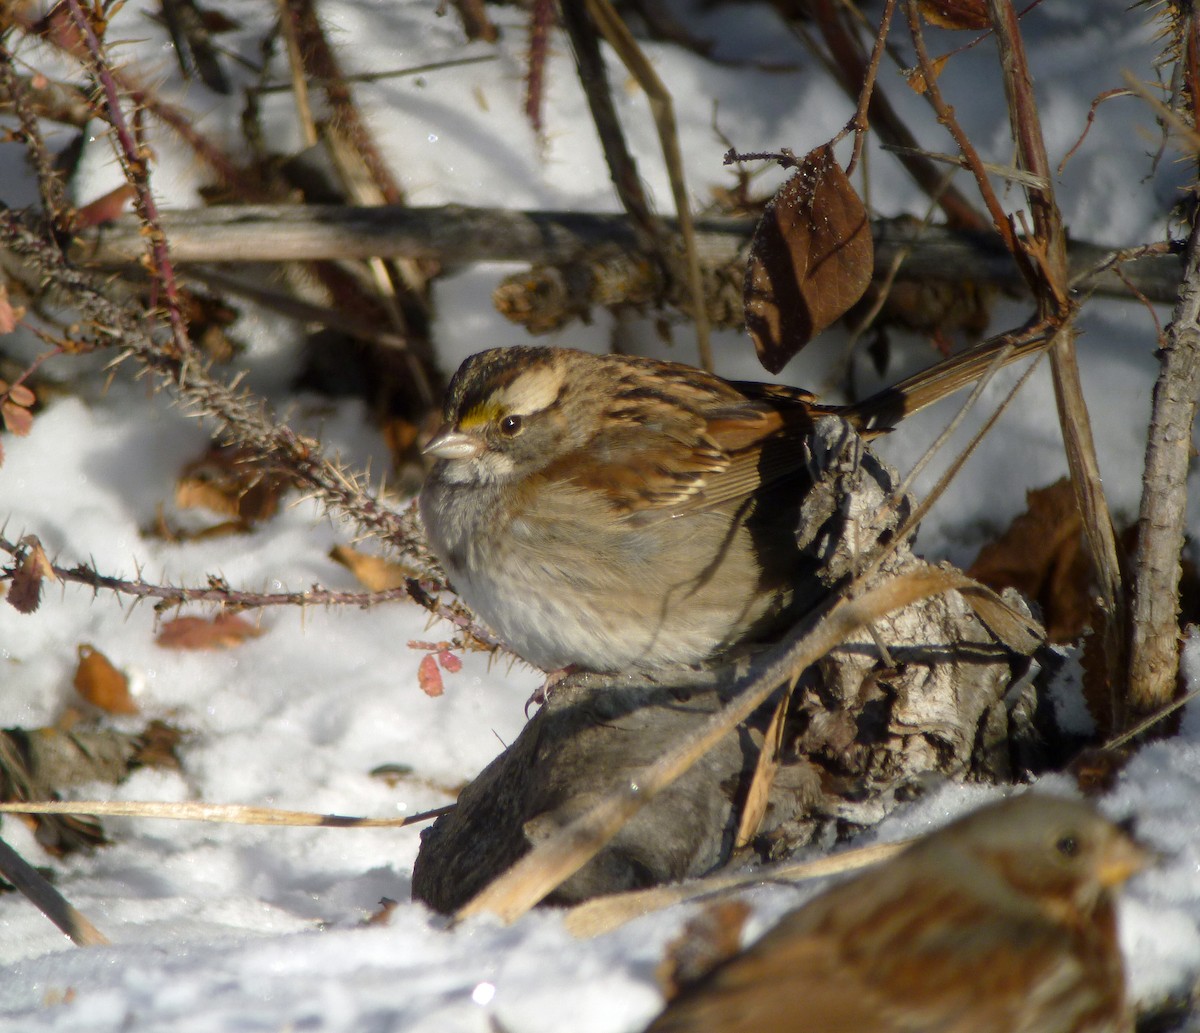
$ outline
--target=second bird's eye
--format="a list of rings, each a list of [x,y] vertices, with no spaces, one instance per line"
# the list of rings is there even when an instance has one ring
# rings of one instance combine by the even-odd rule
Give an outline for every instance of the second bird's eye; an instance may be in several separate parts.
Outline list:
[[[520,433],[523,427],[523,423],[521,417],[516,415],[510,415],[503,418],[499,424],[501,432],[506,436],[513,437]]]
[[[1070,858],[1075,857],[1079,852],[1079,843],[1077,838],[1070,833],[1059,838],[1055,845],[1058,852],[1064,856]]]

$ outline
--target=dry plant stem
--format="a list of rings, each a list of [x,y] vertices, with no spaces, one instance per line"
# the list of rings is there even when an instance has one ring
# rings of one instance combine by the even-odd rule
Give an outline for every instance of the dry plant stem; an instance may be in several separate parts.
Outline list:
[[[1019,166],[1046,181],[1045,189],[1025,188],[1041,253],[1036,279],[1031,279],[1040,318],[1060,321],[1061,328],[1050,349],[1057,407],[1071,476],[1081,513],[1104,620],[1100,633],[1108,684],[1112,693],[1117,726],[1123,725],[1123,702],[1118,691],[1128,673],[1126,663],[1127,602],[1119,565],[1114,528],[1104,494],[1088,413],[1080,381],[1071,320],[1073,313],[1068,293],[1069,275],[1065,232],[1053,192],[1051,174],[1018,21],[1011,0],[987,0],[998,48]]]
[[[779,685],[789,680],[843,642],[850,634],[896,609],[951,588],[961,587],[941,571],[931,569],[893,579],[852,599],[848,590],[832,599],[788,635],[781,644],[754,661],[750,672],[734,684],[735,699],[630,781],[621,792],[612,794],[535,848],[456,913],[456,921],[487,911],[511,922],[530,909],[595,855],[634,815],[687,770],[722,737],[752,714]]]
[[[331,109],[331,116],[341,132],[351,139],[355,150],[366,166],[375,185],[379,188],[387,204],[402,204],[405,200],[402,189],[390,172],[356,106],[333,50],[329,46],[311,0],[285,0],[286,12],[292,19],[305,69],[310,78],[321,82]]]
[[[608,79],[597,36],[588,11],[588,3],[577,0],[564,0],[559,4],[562,22],[571,43],[576,62],[578,76],[586,97],[605,155],[610,174],[622,205],[632,221],[643,251],[655,252],[658,245],[658,227],[651,214],[634,159],[629,151],[612,100]]]
[[[953,186],[936,195],[942,180],[942,170],[919,154],[919,142],[907,128],[884,94],[875,88],[870,94],[868,110],[871,126],[882,140],[907,149],[898,157],[914,181],[932,198],[938,195],[938,203],[951,225],[957,228],[982,229],[986,224],[985,220],[969,201]],[[857,38],[848,26],[835,0],[813,0],[808,9],[818,24],[838,72],[838,85],[856,102],[869,72]]]
[[[14,57],[0,38],[0,88],[9,99],[18,116],[25,139],[27,158],[35,168],[37,184],[43,207],[56,226],[62,227],[69,216],[69,205],[66,199],[62,178],[56,171],[51,157],[41,135],[37,116],[30,98],[25,80],[16,74]]]
[[[568,910],[564,918],[564,926],[575,937],[588,938],[606,933],[638,917],[687,901],[701,899],[710,903],[725,896],[768,883],[794,883],[857,871],[890,859],[909,847],[913,839],[849,849],[810,861],[794,862],[730,874],[724,873],[676,884],[594,898]]]
[[[685,183],[683,163],[671,97],[652,66],[625,25],[608,0],[588,0],[589,9],[598,27],[646,93],[655,123],[668,172],[686,256],[689,287],[692,303],[692,316],[696,332],[700,367],[711,371],[713,367],[709,324],[703,301],[703,286],[690,205]]]
[[[180,110],[162,101],[150,90],[142,86],[122,71],[110,67],[109,74],[121,93],[173,130],[216,175],[222,183],[246,198],[263,198],[265,185],[257,176],[242,169],[224,152],[195,129],[194,114]],[[20,30],[31,36],[36,36],[35,5],[9,5],[4,12]],[[77,57],[51,33],[40,40],[53,46],[63,55],[72,60]]]
[[[1155,388],[1147,443],[1130,605],[1129,675],[1128,700],[1131,721],[1168,703],[1177,689],[1179,588],[1186,515],[1188,467],[1200,385],[1200,219],[1195,219],[1189,241],[1186,268],[1177,303],[1159,355],[1161,366]]]
[[[460,206],[429,207],[314,205],[245,205],[168,211],[161,218],[176,264],[268,262],[357,259],[375,256],[435,259],[446,266],[491,260],[554,264],[587,259],[589,251],[616,244],[633,256],[645,253],[628,216],[607,213],[486,209]],[[916,231],[904,224],[878,219],[872,225],[878,275],[885,274],[898,253],[906,252],[902,277],[975,280],[1015,291],[1027,286],[1027,281],[1014,267],[1009,253],[988,236],[936,226]],[[1073,240],[1068,245],[1072,268],[1077,275],[1071,288],[1128,298],[1132,292],[1111,267],[1121,261],[1130,283],[1153,301],[1174,302],[1182,266],[1169,247],[1158,244],[1117,250]],[[135,262],[144,249],[137,219],[123,215],[99,231],[86,232],[69,253],[74,261],[109,267]],[[697,244],[703,266],[716,269],[736,260],[752,237],[757,220],[728,216],[697,221]],[[657,219],[658,233],[679,233],[674,220]]]
[[[78,0],[66,0],[68,11],[87,48],[92,64],[91,72],[101,88],[106,115],[114,134],[117,154],[127,181],[134,187],[135,204],[142,223],[148,248],[151,273],[164,295],[163,300],[175,350],[179,356],[187,355],[192,347],[179,305],[179,295],[166,237],[159,222],[159,214],[149,183],[149,151],[129,127],[121,107],[119,91],[103,48]]]
[[[885,0],[875,41],[862,84],[855,116],[847,128],[855,133],[852,155],[845,169],[847,177],[852,174],[859,161],[869,127],[869,108],[886,42],[895,10],[896,0]],[[944,186],[936,193],[939,198],[949,184],[947,180]]]
[[[311,147],[317,144],[318,138],[309,95],[308,81],[304,68],[295,20],[289,15],[288,0],[278,0],[280,15],[280,25],[285,41],[289,58],[289,69],[291,73],[291,90],[298,115],[298,120],[305,147]]]
[[[932,105],[939,121],[953,137],[974,176],[982,198],[995,228],[1007,248],[1022,267],[1025,260],[1008,217],[995,193],[978,152],[957,120],[952,107],[947,103],[940,89],[937,71],[929,55],[925,44],[917,0],[906,0],[906,14],[920,70],[924,78],[925,86],[924,95]]]
[[[0,803],[0,813],[29,814],[82,815],[102,817],[135,817],[261,826],[348,828],[400,828],[431,821],[455,808],[453,804],[403,817],[389,818],[372,818],[248,806],[185,802],[131,801],[24,801]]]
[[[106,945],[111,942],[92,923],[88,918],[66,901],[56,889],[5,842],[0,839],[0,873],[31,901],[65,934],[78,946],[95,946]]]

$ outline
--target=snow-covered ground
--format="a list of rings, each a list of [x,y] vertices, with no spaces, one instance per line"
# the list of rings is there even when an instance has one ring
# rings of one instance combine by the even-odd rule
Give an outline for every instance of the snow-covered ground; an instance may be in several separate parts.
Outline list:
[[[137,819],[106,821],[113,845],[62,860],[46,857],[22,823],[6,819],[3,835],[30,862],[55,868],[58,887],[114,941],[112,947],[75,948],[19,894],[0,896],[0,1028],[26,1031],[489,1030],[617,1033],[640,1028],[661,1005],[652,970],[691,910],[677,907],[587,942],[573,939],[552,911],[530,914],[508,929],[483,918],[453,929],[408,898],[418,831],[260,828]],[[30,617],[0,603],[0,727],[50,725],[72,701],[77,645],[91,642],[131,676],[143,719],[108,719],[131,728],[159,716],[187,730],[180,773],[142,769],[121,785],[84,787],[87,798],[237,802],[336,813],[398,815],[440,806],[518,733],[537,673],[468,656],[439,699],[420,692],[412,640],[439,637],[416,607],[266,612],[263,635],[229,651],[189,653],[156,646],[154,612],[76,587],[52,587]],[[121,372],[104,392],[96,372],[39,413],[29,438],[4,437],[0,514],[9,539],[33,532],[62,563],[88,561],[107,573],[198,585],[212,572],[243,588],[357,587],[326,555],[344,536],[304,502],[245,536],[174,544],[146,535],[183,464],[203,450],[209,431]],[[515,6],[492,10],[506,33],[499,47],[464,46],[455,16],[437,17],[433,0],[331,0],[320,6],[348,71],[381,71],[476,54],[495,55],[490,62],[359,85],[355,93],[412,203],[611,210],[616,206],[565,40],[553,37],[543,147],[520,115],[525,35]],[[710,186],[730,183],[712,116],[739,149],[808,149],[832,136],[852,111],[766,5],[699,5],[698,33],[719,40],[718,54],[799,68],[775,73],[710,62],[671,46],[646,44],[674,97],[692,194],[704,203]],[[1121,914],[1134,994],[1147,1002],[1189,987],[1200,971],[1200,714],[1189,708],[1179,736],[1138,753],[1102,807],[1113,815],[1137,814],[1142,835],[1167,854],[1162,865],[1131,883]],[[1147,9],[1126,10],[1126,0],[1047,0],[1025,20],[1052,165],[1081,133],[1092,97],[1123,84],[1122,70],[1148,80],[1155,47]],[[1153,168],[1154,120],[1142,101],[1126,98],[1102,105],[1091,133],[1060,179],[1060,200],[1073,237],[1121,245],[1163,238],[1166,214],[1189,170],[1169,157]],[[1047,376],[1040,372],[923,526],[922,551],[962,562],[1024,506],[1025,489],[1051,483],[1066,470]],[[1086,306],[1080,358],[1109,499],[1122,518],[1136,512],[1144,434],[1155,367],[1155,324],[1140,305],[1111,301]],[[241,101],[180,83],[165,31],[131,1],[109,35],[134,40],[120,58],[196,114],[202,130],[233,145]],[[437,284],[435,338],[448,369],[473,350],[523,339],[489,307],[501,266],[467,269]],[[987,43],[951,62],[942,86],[987,159],[1006,163],[1012,145]],[[295,421],[353,464],[387,468],[387,454],[359,404],[306,397],[293,406]],[[295,364],[299,327],[251,309],[237,329],[255,385],[279,399]],[[646,183],[664,212],[670,198],[644,96],[613,66],[622,117]],[[888,840],[926,831],[998,791],[947,785],[884,823],[875,835]],[[164,206],[195,205],[198,170],[184,148],[158,136],[154,187]],[[871,200],[878,213],[923,212],[926,202],[886,154],[872,155]],[[880,447],[901,470],[913,463],[951,411],[943,405],[907,424]],[[226,0],[220,6],[243,27],[223,40],[254,61],[275,6]],[[883,82],[910,125],[934,151],[952,149],[920,99],[886,70]],[[101,136],[87,147],[76,193],[85,202],[120,182],[108,144]],[[788,367],[788,380],[820,386],[845,341],[837,329]],[[744,336],[718,334],[719,372],[762,378]],[[264,115],[278,150],[300,145],[289,96],[273,93]],[[751,934],[812,889],[757,889]],[[4,201],[33,197],[17,146],[0,148]],[[613,321],[563,332],[560,343],[607,348]],[[386,926],[360,927],[385,895],[401,902]],[[929,361],[927,343],[899,338],[901,366]],[[384,763],[412,769],[393,786],[369,773]],[[1022,306],[1008,301],[996,312],[996,329],[1022,320]],[[53,375],[75,379],[81,359],[52,363]],[[1200,684],[1200,648],[1187,654],[1189,680]],[[676,354],[691,357],[688,332],[677,330]],[[1066,778],[1048,778],[1047,789],[1071,792]],[[616,328],[649,342],[645,327]],[[962,41],[937,36],[935,53]],[[1007,376],[986,392],[995,401]]]

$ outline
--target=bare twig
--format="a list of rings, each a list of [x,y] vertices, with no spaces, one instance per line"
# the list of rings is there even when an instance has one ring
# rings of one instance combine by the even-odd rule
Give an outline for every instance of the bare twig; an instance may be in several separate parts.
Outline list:
[[[670,181],[685,252],[688,284],[691,297],[691,312],[696,332],[700,366],[711,371],[713,367],[709,324],[703,300],[703,287],[690,202],[686,189],[683,163],[671,96],[632,35],[608,0],[588,0],[589,9],[599,28],[646,93],[657,130]]]
[[[877,88],[871,91],[867,110],[872,128],[882,140],[908,149],[898,157],[912,178],[931,198],[936,197],[950,224],[956,228],[983,229],[986,221],[964,195],[954,187],[945,188],[942,184],[942,170],[919,153],[919,142],[909,130],[883,92]],[[838,84],[856,102],[868,72],[868,63],[857,38],[851,30],[836,0],[813,0],[808,9],[817,22],[830,53]]]
[[[629,218],[620,214],[560,211],[524,211],[447,206],[433,207],[304,205],[245,205],[163,212],[160,222],[172,243],[172,256],[177,264],[299,261],[371,257],[431,257],[448,266],[485,261],[507,261],[551,264],[587,260],[589,253],[615,248],[635,259],[644,253]],[[934,226],[915,231],[910,223],[876,219],[872,225],[877,276],[885,274],[899,252],[907,252],[901,276],[987,282],[1013,292],[1027,286],[1008,253],[991,235]],[[1160,245],[1115,250],[1075,239],[1068,244],[1073,289],[1129,298],[1129,289],[1109,266],[1122,262],[1132,283],[1151,300],[1173,302],[1182,269],[1180,258]],[[136,218],[126,215],[85,236],[70,253],[73,260],[116,267],[136,261],[143,248]],[[707,218],[697,222],[697,245],[704,268],[738,262],[752,236],[757,220],[740,217]],[[656,220],[665,234],[679,233],[674,220]]]
[[[1187,475],[1191,454],[1192,429],[1200,393],[1200,219],[1195,220],[1189,241],[1186,268],[1177,303],[1160,352],[1161,367],[1155,390],[1146,452],[1130,608],[1129,676],[1128,699],[1131,720],[1167,705],[1177,690],[1179,588],[1187,502]]]
[[[75,908],[35,869],[30,865],[5,842],[0,839],[0,873],[6,878],[46,915],[50,920],[78,946],[92,946],[105,945],[111,942],[91,923],[88,918]]]
[[[470,614],[458,603],[442,603],[439,597],[448,590],[444,584],[431,578],[415,575],[407,579],[403,587],[376,591],[354,592],[329,589],[316,585],[302,591],[286,592],[257,592],[233,588],[220,578],[210,577],[207,585],[195,587],[151,584],[141,579],[128,579],[105,575],[84,563],[68,567],[53,562],[49,567],[60,581],[89,587],[96,592],[106,591],[136,600],[148,599],[157,600],[155,609],[168,609],[190,603],[205,603],[240,610],[280,606],[349,606],[362,608],[402,600],[417,601],[435,615],[454,624],[467,636],[465,644],[476,642],[493,648],[498,645],[493,635],[486,629],[471,620]],[[19,559],[24,555],[23,545],[0,535],[0,551]],[[0,570],[0,582],[5,579]]]
[[[916,0],[906,0],[906,14],[920,69],[925,81],[924,95],[932,105],[940,123],[949,131],[974,177],[982,198],[996,230],[1015,259],[1022,265],[1024,256],[1017,243],[1015,232],[990,182],[982,160],[969,137],[958,122],[951,107],[941,93],[936,69],[928,54],[921,25],[921,17]],[[1023,268],[1023,272],[1028,278],[1030,274]]]
[[[874,91],[880,63],[884,52],[886,40],[894,15],[896,0],[885,0],[875,41],[862,84],[855,114],[847,129],[852,129],[855,134],[852,156],[846,166],[846,175],[850,176],[856,167],[860,158],[869,126],[869,110]],[[944,186],[935,196],[940,197],[946,188]]]

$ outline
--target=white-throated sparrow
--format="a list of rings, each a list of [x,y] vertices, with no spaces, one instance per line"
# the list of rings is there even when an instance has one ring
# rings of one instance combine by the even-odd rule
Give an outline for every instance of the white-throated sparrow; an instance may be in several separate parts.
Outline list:
[[[806,441],[816,417],[837,414],[867,435],[978,377],[997,355],[995,347],[968,353],[856,406],[819,406],[808,392],[762,384],[733,383],[687,365],[629,356],[595,355],[566,348],[517,347],[484,351],[466,359],[449,384],[444,409],[445,423],[424,450],[435,459],[419,498],[429,542],[462,599],[522,658],[549,671],[574,665],[602,672],[693,664],[765,635],[813,603],[824,589],[811,577],[814,560],[800,551],[795,539],[797,510],[808,482]],[[1033,338],[1002,356],[1005,362],[1044,345]]]

